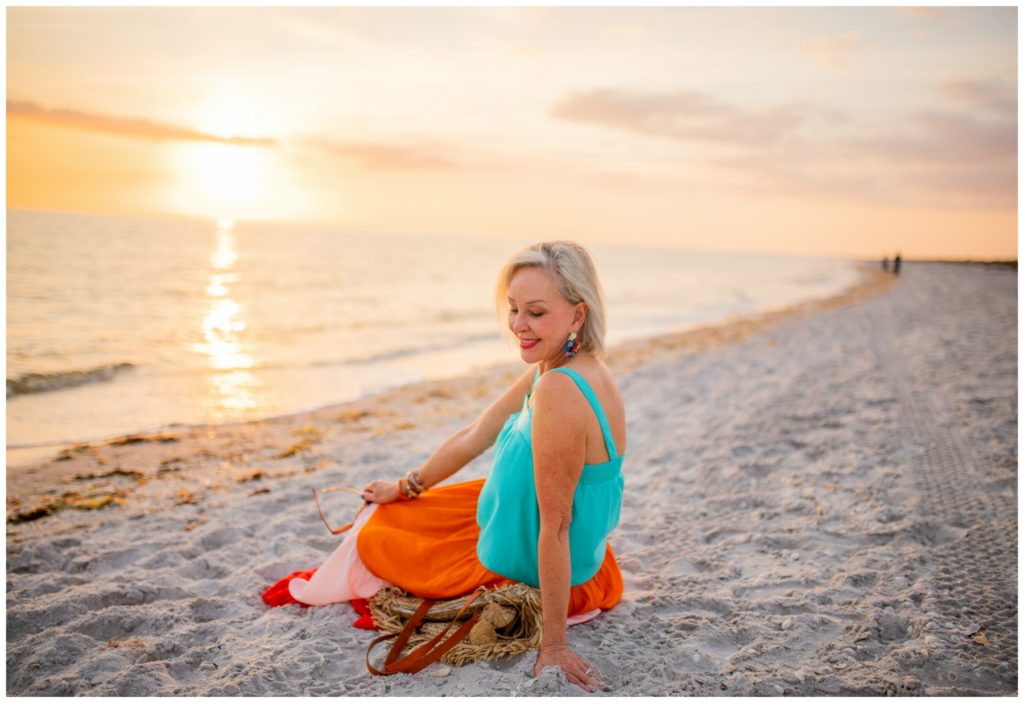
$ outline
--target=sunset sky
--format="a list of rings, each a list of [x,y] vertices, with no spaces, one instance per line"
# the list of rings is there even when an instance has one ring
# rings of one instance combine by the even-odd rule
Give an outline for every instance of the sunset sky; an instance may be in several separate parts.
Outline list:
[[[1017,8],[849,8],[317,7],[296,9],[268,7],[13,7],[7,9],[7,207],[115,213],[159,213],[219,218],[328,222],[350,230],[556,238],[693,248],[880,257],[899,248],[906,257],[1017,258]]]

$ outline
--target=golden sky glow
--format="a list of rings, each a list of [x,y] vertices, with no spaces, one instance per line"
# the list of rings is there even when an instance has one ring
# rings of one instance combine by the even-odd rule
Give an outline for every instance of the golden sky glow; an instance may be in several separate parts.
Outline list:
[[[697,8],[538,8],[12,7],[7,10],[7,179],[8,207],[328,222],[350,229],[611,241],[690,248],[875,256],[901,249],[905,257],[1017,257],[1017,8]]]

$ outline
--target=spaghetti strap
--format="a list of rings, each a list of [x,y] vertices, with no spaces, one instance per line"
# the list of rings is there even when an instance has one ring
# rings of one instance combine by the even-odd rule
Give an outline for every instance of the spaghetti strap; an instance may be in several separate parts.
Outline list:
[[[600,424],[609,456],[609,460],[613,460],[619,457],[607,417],[594,390],[582,375],[573,369],[563,368],[555,368],[550,370],[560,372],[570,376],[587,399]]]

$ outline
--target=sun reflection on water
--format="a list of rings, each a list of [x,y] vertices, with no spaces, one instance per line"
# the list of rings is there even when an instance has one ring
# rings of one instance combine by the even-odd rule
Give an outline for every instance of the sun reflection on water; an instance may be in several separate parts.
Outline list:
[[[218,226],[218,234],[216,247],[211,256],[211,265],[218,270],[224,270],[228,269],[236,263],[238,256],[234,246],[233,233],[232,229]]]
[[[211,377],[211,383],[218,393],[220,406],[226,410],[239,411],[246,411],[257,407],[256,392],[260,389],[260,385],[250,372],[243,370],[237,370],[232,372],[217,374]]]
[[[207,294],[214,298],[218,298],[226,296],[229,290],[227,284],[237,282],[237,277],[233,274],[220,274],[212,273],[210,283],[206,289]]]
[[[240,307],[234,300],[224,298],[213,301],[203,324],[206,352],[209,356],[212,368],[223,370],[227,369],[250,368],[253,364],[252,357],[244,351],[238,335],[246,329],[246,323],[238,318]]]
[[[254,358],[247,351],[242,336],[247,327],[240,304],[232,298],[230,285],[238,281],[237,275],[231,270],[238,260],[232,221],[221,219],[217,221],[217,234],[215,246],[210,258],[212,270],[206,292],[210,299],[210,307],[202,323],[203,342],[193,346],[195,350],[208,356],[211,369],[215,372],[209,377],[212,393],[212,405],[220,417],[237,415],[241,411],[251,411],[259,406],[262,384],[249,370],[254,366]]]

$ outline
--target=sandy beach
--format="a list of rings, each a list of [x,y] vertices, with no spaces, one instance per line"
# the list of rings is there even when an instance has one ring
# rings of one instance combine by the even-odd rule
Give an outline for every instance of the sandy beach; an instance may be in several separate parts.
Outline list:
[[[612,350],[609,358],[626,402],[628,429],[622,521],[611,540],[625,577],[625,598],[617,608],[570,630],[570,645],[599,667],[616,695],[1012,695],[1017,689],[1017,273],[1012,267],[908,262],[899,278],[867,270],[861,284],[834,298]],[[513,363],[474,376],[415,384],[357,402],[259,422],[190,428],[73,447],[47,461],[7,473],[7,694],[12,695],[231,695],[572,696],[581,693],[553,669],[532,678],[533,655],[457,668],[435,665],[418,676],[371,677],[362,659],[374,634],[350,626],[358,616],[350,606],[266,608],[260,592],[290,571],[317,566],[340,542],[321,525],[309,489],[400,475],[426,458],[446,436],[474,418],[522,368]],[[469,464],[454,481],[486,476],[491,452]],[[343,522],[355,506],[341,493],[328,509]]]

